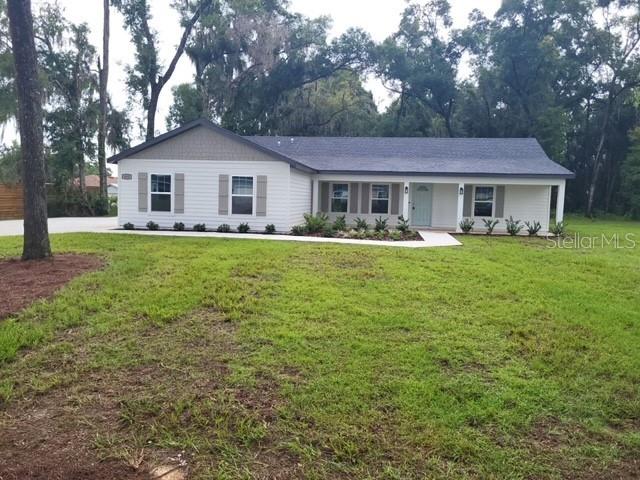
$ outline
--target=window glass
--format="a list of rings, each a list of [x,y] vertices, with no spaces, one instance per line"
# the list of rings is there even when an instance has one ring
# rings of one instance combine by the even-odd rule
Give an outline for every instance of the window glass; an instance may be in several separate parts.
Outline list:
[[[474,216],[481,217],[490,217],[493,215],[494,187],[475,187],[474,210]]]
[[[372,187],[372,197],[371,210],[372,214],[387,214],[389,211],[389,185],[377,185],[373,184]]]
[[[163,175],[151,174],[151,212],[171,212],[171,175]]]
[[[253,177],[244,177],[234,176],[232,180],[232,195],[253,195]]]
[[[253,215],[253,177],[246,177],[234,176],[232,179],[232,198],[231,202],[232,212],[233,215]]]
[[[349,186],[348,184],[332,184],[331,211],[335,213],[346,213],[348,210]]]

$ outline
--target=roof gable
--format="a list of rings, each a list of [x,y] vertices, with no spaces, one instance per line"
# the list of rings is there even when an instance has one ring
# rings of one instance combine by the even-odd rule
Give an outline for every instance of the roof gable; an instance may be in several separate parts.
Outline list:
[[[200,119],[173,130],[109,158],[109,163],[117,163],[125,158],[160,160],[215,160],[219,158],[230,159],[238,157],[248,160],[263,160],[267,159],[283,161],[303,170],[312,171],[309,167],[269,149],[251,142],[244,138],[218,126],[205,119]]]

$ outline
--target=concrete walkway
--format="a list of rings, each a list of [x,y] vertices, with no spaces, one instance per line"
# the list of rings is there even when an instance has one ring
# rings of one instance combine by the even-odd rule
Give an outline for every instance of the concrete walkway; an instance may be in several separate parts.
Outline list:
[[[117,228],[117,217],[61,217],[59,218],[50,218],[48,222],[49,229],[49,233],[67,233],[90,232],[97,232],[101,233],[107,231]],[[23,220],[6,220],[0,222],[0,236],[14,236],[23,234]]]
[[[287,235],[246,234],[232,233],[202,232],[185,231],[181,232],[173,231],[157,231],[139,230],[129,231],[117,229],[117,219],[113,217],[85,217],[81,218],[49,218],[49,233],[77,233],[82,232],[139,235],[167,236],[172,237],[195,237],[255,240],[272,240],[317,243],[326,243],[381,246],[407,248],[426,248],[452,246],[460,246],[460,242],[446,232],[419,231],[423,241],[402,241],[398,242],[314,237],[299,237]],[[23,220],[12,220],[10,221],[0,221],[0,236],[23,235]]]

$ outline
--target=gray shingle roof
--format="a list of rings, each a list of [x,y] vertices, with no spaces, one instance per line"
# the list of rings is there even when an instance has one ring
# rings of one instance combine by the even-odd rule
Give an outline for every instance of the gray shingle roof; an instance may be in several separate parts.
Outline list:
[[[269,149],[320,172],[327,173],[391,173],[413,174],[534,176],[573,177],[573,173],[550,159],[534,138],[508,139],[464,138],[399,138],[377,137],[273,137],[255,136],[244,138],[262,147]]]

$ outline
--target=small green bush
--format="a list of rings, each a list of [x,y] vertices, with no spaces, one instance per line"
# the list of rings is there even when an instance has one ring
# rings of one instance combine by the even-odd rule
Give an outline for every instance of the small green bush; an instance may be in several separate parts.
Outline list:
[[[483,219],[483,222],[486,229],[486,233],[487,235],[491,235],[499,222],[499,220],[495,219]]]
[[[217,227],[217,232],[220,233],[229,233],[231,232],[231,228],[230,225],[226,224],[222,224]]]
[[[566,225],[564,221],[556,223],[555,224],[551,226],[550,231],[552,234],[558,236],[562,237],[566,235]]]
[[[369,226],[365,219],[361,219],[359,216],[355,221],[356,230],[362,232],[366,232],[369,230]]]
[[[515,220],[510,216],[506,221],[506,229],[508,233],[512,236],[514,236],[518,235],[523,228],[523,225],[522,225],[520,220]]]
[[[464,218],[459,224],[461,231],[466,234],[470,233],[473,229],[475,224],[475,220],[468,218]]]
[[[326,225],[322,232],[322,236],[326,238],[334,238],[336,235],[336,230],[330,225]]]
[[[247,233],[250,231],[250,227],[248,223],[244,222],[239,225],[237,229],[239,233]]]
[[[264,233],[267,234],[275,234],[276,232],[276,228],[274,224],[270,224],[266,225]]]
[[[183,231],[185,230],[185,226],[184,223],[180,222],[175,222],[173,228],[176,231]]]
[[[334,230],[339,232],[343,232],[347,230],[346,215],[342,215],[337,217],[333,224],[333,228]]]
[[[152,221],[148,221],[146,225],[147,229],[152,231],[156,231],[159,229],[159,225],[156,223]]]
[[[539,221],[535,221],[531,223],[529,222],[525,222],[526,228],[529,235],[530,236],[534,236],[538,234],[542,227],[540,222]]]
[[[403,215],[401,215],[398,219],[397,230],[403,233],[408,232],[410,228],[409,221],[405,219]]]
[[[377,232],[385,232],[388,228],[388,218],[379,217],[375,219],[375,225],[374,230]]]
[[[306,232],[306,227],[303,225],[295,225],[297,226],[293,226],[291,230],[291,234],[294,236],[304,236]]]
[[[329,221],[328,216],[323,213],[317,213],[315,216],[310,214],[304,214],[306,232],[310,234],[317,234],[323,232],[327,225]]]
[[[196,224],[193,226],[193,230],[197,232],[205,232],[206,230],[206,224],[202,223],[200,224]]]
[[[389,233],[389,236],[390,240],[397,241],[401,241],[403,238],[403,233],[405,232],[398,230],[394,230]]]
[[[134,224],[128,222],[124,224],[123,227],[126,230],[135,230],[135,228]]]

